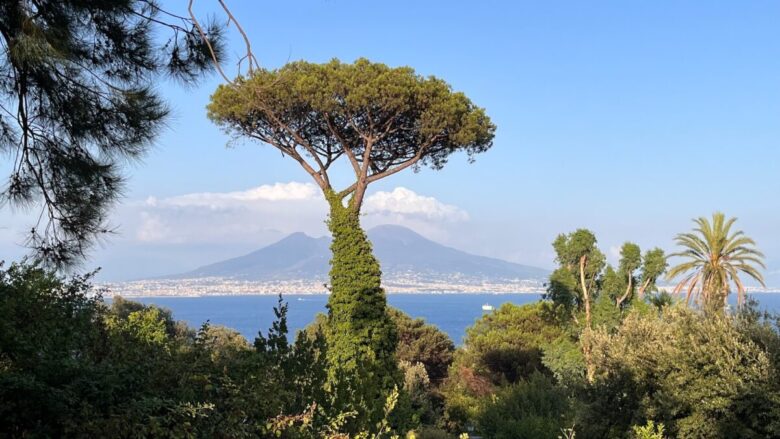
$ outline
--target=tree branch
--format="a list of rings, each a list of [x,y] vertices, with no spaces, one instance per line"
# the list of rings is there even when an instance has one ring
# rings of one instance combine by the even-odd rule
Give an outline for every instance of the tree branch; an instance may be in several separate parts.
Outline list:
[[[313,178],[323,191],[330,189],[330,184],[326,174],[322,175],[317,171],[296,151],[294,147],[287,146],[270,137],[256,134],[249,134],[250,137],[253,137],[278,149],[283,153],[287,154],[298,162]]]
[[[326,111],[325,116],[326,122],[329,129],[341,144],[342,145],[342,149],[349,159],[354,171],[357,179],[360,175],[360,166],[357,161],[355,156],[351,150],[350,145],[347,144],[341,135],[332,123],[330,115]]]
[[[253,69],[253,65],[259,67],[259,63],[255,57],[252,51],[250,42],[247,35],[240,24],[235,18],[224,2],[224,0],[218,0],[223,9],[228,16],[229,22],[231,21],[235,24],[243,39],[245,43],[246,49],[246,55],[242,59],[248,59],[248,72],[251,76]]]
[[[231,12],[223,0],[217,0],[228,17],[228,23],[233,22],[236,26],[244,41],[246,49],[246,53],[239,61],[239,69],[238,76],[241,76],[240,68],[241,60],[248,59],[248,73],[251,74],[254,67],[259,67],[259,64],[252,51],[250,40],[243,28],[235,17]],[[235,83],[225,73],[221,66],[216,53],[208,37],[204,31],[200,23],[197,19],[193,11],[193,6],[194,0],[189,0],[188,9],[190,19],[201,37],[207,45],[209,52],[218,72],[227,83],[231,84]]]
[[[188,9],[191,19],[199,34],[206,44],[208,48],[213,61],[218,72],[227,83],[232,83],[232,80],[228,78],[223,70],[211,43],[200,24],[195,15],[192,8],[193,6],[194,0],[189,0]]]
[[[284,129],[300,146],[307,150],[316,162],[320,169],[318,173],[326,186],[322,189],[330,188],[330,185],[325,166],[319,157],[316,151],[307,140],[302,137],[299,133],[280,120],[276,115],[261,103],[258,105],[260,109],[278,125]],[[258,102],[262,102],[259,99]],[[310,169],[314,169],[309,166]]]

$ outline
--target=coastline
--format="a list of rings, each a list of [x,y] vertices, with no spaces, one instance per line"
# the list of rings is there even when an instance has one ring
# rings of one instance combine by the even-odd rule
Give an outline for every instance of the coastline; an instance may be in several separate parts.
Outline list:
[[[288,280],[252,281],[226,278],[195,278],[193,279],[165,279],[143,280],[125,282],[103,283],[96,285],[103,290],[104,296],[120,295],[124,297],[186,297],[219,296],[273,295],[283,294],[306,295],[329,295],[326,282],[310,279]],[[544,284],[538,280],[527,280],[449,279],[428,279],[388,278],[382,287],[390,294],[521,294],[525,293],[536,294],[544,291]]]

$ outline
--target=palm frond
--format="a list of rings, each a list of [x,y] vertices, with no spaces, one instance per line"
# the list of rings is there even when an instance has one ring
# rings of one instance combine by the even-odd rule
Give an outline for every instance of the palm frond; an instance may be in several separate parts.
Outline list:
[[[739,230],[731,232],[738,218],[727,218],[722,212],[715,212],[710,219],[703,217],[693,219],[695,226],[691,232],[676,234],[675,241],[682,250],[670,256],[686,259],[669,270],[666,279],[670,280],[683,275],[683,280],[676,285],[674,292],[678,294],[687,289],[686,304],[692,297],[701,298],[706,302],[721,298],[725,301],[731,291],[731,283],[736,286],[739,305],[743,302],[746,289],[739,273],[745,274],[764,285],[763,277],[758,268],[766,269],[764,262],[764,254],[757,249],[755,241]]]

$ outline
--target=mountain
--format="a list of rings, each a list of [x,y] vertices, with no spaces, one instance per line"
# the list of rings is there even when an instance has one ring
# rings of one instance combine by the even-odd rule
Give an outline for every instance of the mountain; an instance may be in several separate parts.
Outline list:
[[[329,269],[330,252],[329,247],[330,241],[329,237],[313,238],[301,232],[296,232],[275,243],[261,249],[239,257],[229,259],[201,267],[189,272],[169,277],[170,278],[192,278],[215,277],[236,278],[250,280],[281,280],[322,278],[326,277]]]
[[[550,272],[540,268],[522,265],[498,259],[470,254],[432,241],[407,228],[394,225],[382,225],[369,230],[368,235],[373,244],[375,254],[380,261],[384,277],[388,279],[402,277],[406,278],[445,279],[506,281],[511,280],[544,280]],[[203,266],[192,271],[166,278],[190,278],[219,277],[249,280],[325,280],[329,269],[330,237],[313,238],[301,233],[294,233],[275,243],[246,255]]]

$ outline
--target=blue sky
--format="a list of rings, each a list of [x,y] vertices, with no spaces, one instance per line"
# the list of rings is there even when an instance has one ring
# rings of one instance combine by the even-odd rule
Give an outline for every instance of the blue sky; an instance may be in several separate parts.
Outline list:
[[[252,40],[254,51],[263,66],[272,69],[297,58],[321,63],[335,57],[347,62],[362,57],[394,66],[411,65],[421,74],[441,77],[485,109],[498,127],[494,148],[469,165],[464,157],[454,157],[443,171],[399,174],[371,188],[376,193],[417,196],[415,202],[458,210],[455,218],[385,209],[366,222],[390,221],[405,224],[436,240],[473,252],[546,267],[553,265],[550,243],[557,233],[585,226],[595,231],[606,254],[626,240],[671,249],[673,235],[690,227],[690,218],[721,210],[740,219],[738,225],[755,238],[766,253],[771,272],[780,269],[780,204],[780,26],[780,2],[457,2],[373,2],[314,0],[292,2],[228,1]],[[228,138],[206,119],[204,106],[220,79],[216,76],[189,90],[167,83],[158,85],[175,112],[169,127],[144,162],[130,167],[127,196],[114,217],[122,233],[97,252],[91,263],[104,266],[107,278],[135,277],[184,268],[254,248],[290,231],[276,224],[262,226],[268,206],[257,211],[258,238],[239,238],[241,231],[204,241],[197,237],[241,224],[227,213],[190,226],[209,229],[167,241],[162,230],[156,239],[139,239],[143,212],[168,223],[168,232],[199,214],[197,208],[165,218],[147,198],[179,200],[185,194],[242,192],[258,186],[308,182],[306,174],[269,147],[246,142],[225,149]],[[20,252],[12,243],[25,222],[5,209],[0,218],[12,226],[0,233],[0,244],[14,255]],[[316,209],[300,227],[312,234],[325,233]],[[200,14],[219,13],[206,0],[197,2]],[[239,54],[241,42],[233,32],[231,53]],[[169,1],[169,9],[182,8],[181,2]],[[408,192],[392,192],[399,186]]]

